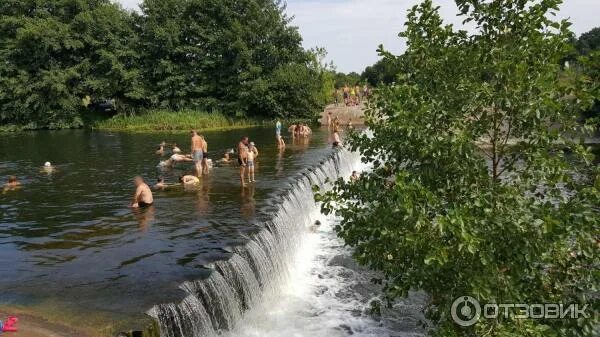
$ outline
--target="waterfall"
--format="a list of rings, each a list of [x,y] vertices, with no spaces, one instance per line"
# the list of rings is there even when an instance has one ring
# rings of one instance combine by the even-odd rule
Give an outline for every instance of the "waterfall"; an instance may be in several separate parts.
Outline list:
[[[158,321],[161,337],[215,337],[222,331],[231,330],[242,317],[245,311],[249,310],[267,293],[277,291],[278,287],[291,277],[290,264],[301,243],[302,234],[315,222],[314,213],[315,204],[312,189],[313,184],[324,187],[327,181],[349,176],[354,166],[359,163],[359,155],[339,149],[330,155],[317,166],[299,173],[283,195],[272,195],[280,201],[259,232],[249,236],[246,243],[232,248],[232,255],[228,260],[215,262],[211,267],[212,271],[208,278],[183,283],[180,287],[187,295],[180,304],[163,304],[155,306],[146,313]]]

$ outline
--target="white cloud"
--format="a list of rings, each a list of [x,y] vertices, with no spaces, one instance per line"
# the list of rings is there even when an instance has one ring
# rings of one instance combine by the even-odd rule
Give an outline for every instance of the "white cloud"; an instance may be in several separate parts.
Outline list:
[[[371,65],[379,59],[376,50],[379,44],[383,44],[389,50],[400,54],[404,48],[404,43],[397,35],[403,28],[407,10],[420,0],[288,0],[287,13],[296,17],[292,23],[298,26],[304,39],[304,46],[308,48],[317,46],[326,48],[329,53],[329,59],[334,61],[339,70],[345,72],[354,71],[361,72],[367,65]],[[560,13],[560,18],[569,18],[573,25],[573,29],[578,35],[600,25],[596,14],[600,12],[600,0],[565,0]],[[456,7],[453,0],[433,0],[441,6],[441,12],[446,22],[455,24],[461,22],[456,16]],[[138,0],[118,0],[127,8],[137,9]]]

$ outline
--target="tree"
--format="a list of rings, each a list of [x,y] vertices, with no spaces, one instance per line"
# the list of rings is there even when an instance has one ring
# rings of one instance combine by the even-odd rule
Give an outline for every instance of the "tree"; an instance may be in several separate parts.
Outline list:
[[[29,124],[29,128],[53,128],[81,126],[83,122],[80,113],[84,108],[81,100],[86,97],[123,99],[125,103],[139,98],[139,92],[135,84],[138,75],[135,69],[136,57],[129,44],[134,36],[129,15],[116,5],[107,0],[86,1],[82,0],[58,0],[50,1],[28,0],[13,0],[0,4],[0,57],[3,61],[0,66],[0,123]]]
[[[340,72],[339,72],[334,75],[335,81],[335,87],[337,88],[341,88],[345,86],[345,85],[352,86],[359,84],[361,80],[361,78],[359,74],[355,72],[351,72],[347,74]]]
[[[577,54],[585,57],[580,58],[578,63],[576,59],[572,59],[590,79],[590,81],[598,81],[600,78],[600,27],[592,29],[592,30],[581,35],[579,39],[574,43]],[[600,100],[596,99],[594,105],[588,110],[583,113],[583,116],[588,120],[593,118],[600,119]]]
[[[372,86],[377,86],[380,84],[386,84],[388,85],[394,83],[401,71],[399,63],[396,59],[386,58],[382,58],[377,62],[373,65],[366,68],[361,75],[361,79],[367,82]]]
[[[272,0],[244,0],[232,2],[216,0],[146,0],[141,4],[142,14],[139,18],[141,33],[141,48],[144,52],[144,78],[148,78],[146,88],[151,105],[177,110],[185,107],[224,111],[232,115],[273,117],[289,113],[290,94],[299,91],[304,92],[303,87],[313,85],[314,77],[307,76],[311,55],[301,47],[301,37],[296,28],[291,26],[282,6]],[[298,75],[301,68],[305,75],[296,76],[294,80],[306,80],[307,82],[288,81],[286,85],[270,83],[281,78],[280,73],[290,71]],[[307,100],[296,101],[297,109],[314,114],[316,107]],[[274,87],[292,91],[285,93],[270,93]]]
[[[583,34],[582,34],[576,43],[576,48],[581,55],[587,55],[591,53],[600,49],[600,27],[597,27]]]
[[[572,139],[578,132],[577,114],[592,103],[588,82],[572,69],[561,69],[558,62],[569,50],[569,22],[552,22],[549,14],[557,11],[561,0],[456,0],[460,15],[474,26],[474,34],[444,24],[432,0],[425,0],[409,12],[405,31],[400,35],[407,39],[407,51],[401,59],[382,50],[382,55],[406,69],[394,86],[383,86],[365,114],[370,134],[353,134],[348,141],[349,147],[361,153],[364,162],[373,167],[354,183],[338,180],[331,191],[316,193],[324,213],[335,212],[342,220],[336,231],[352,248],[359,262],[381,272],[389,299],[406,295],[410,289],[422,289],[430,295],[427,314],[436,324],[434,334],[441,336],[560,336],[593,335],[592,329],[598,325],[597,309],[587,309],[591,317],[577,320],[519,320],[514,317],[478,320],[472,327],[461,327],[451,320],[451,305],[457,297],[472,296],[482,303],[591,303],[600,280],[594,269],[598,264],[597,243],[600,224],[597,208],[600,201],[600,170],[590,163],[591,156],[585,147]]]
[[[296,118],[314,118],[325,103],[324,92],[330,90],[331,80],[323,70],[315,66],[315,53],[302,49],[302,39],[296,27],[291,26],[281,1],[269,0],[144,0],[141,5],[141,13],[127,12],[110,0],[8,0],[0,3],[0,101],[0,124],[16,124],[30,129],[72,127],[82,126],[87,102],[108,99],[115,100],[119,111],[140,113],[151,109],[221,111],[231,116],[273,118],[277,116],[292,116]]]

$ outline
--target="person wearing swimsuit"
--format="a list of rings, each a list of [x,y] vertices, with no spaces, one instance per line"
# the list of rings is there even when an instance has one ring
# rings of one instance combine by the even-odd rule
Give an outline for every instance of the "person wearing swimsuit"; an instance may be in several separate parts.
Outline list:
[[[242,186],[246,186],[245,179],[247,161],[248,147],[248,137],[242,137],[242,138],[238,145],[238,163],[240,167],[240,178]]]
[[[141,176],[136,176],[134,179],[134,183],[136,187],[136,190],[132,200],[131,207],[134,208],[141,208],[151,206],[153,203],[153,197],[152,192],[148,185],[146,184]]]
[[[193,130],[191,133],[191,151],[196,173],[197,176],[201,176],[203,172],[203,167],[202,163],[204,158],[203,147],[203,141],[202,137],[198,135],[197,131]]]
[[[250,149],[247,153],[247,162],[248,180],[250,183],[255,182],[255,178],[254,174],[255,170],[255,152],[251,150]]]

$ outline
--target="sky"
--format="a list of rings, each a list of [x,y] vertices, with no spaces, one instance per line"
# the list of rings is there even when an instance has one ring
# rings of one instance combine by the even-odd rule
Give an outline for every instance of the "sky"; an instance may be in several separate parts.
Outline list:
[[[403,28],[407,10],[420,1],[416,0],[287,0],[287,15],[294,17],[292,25],[298,26],[304,40],[304,48],[323,47],[328,51],[328,61],[332,61],[339,71],[346,72],[354,71],[361,73],[365,67],[374,63],[379,59],[376,51],[379,44],[383,44],[386,49],[398,54],[403,52],[405,46],[403,42],[397,35]],[[600,0],[564,0],[558,18],[569,18],[573,24],[572,28],[577,35],[588,31],[600,24],[598,17],[600,10]],[[456,8],[454,0],[433,0],[436,4],[441,5],[441,15],[447,23],[458,24],[461,20],[456,17]],[[136,9],[140,0],[118,0],[125,8]]]

